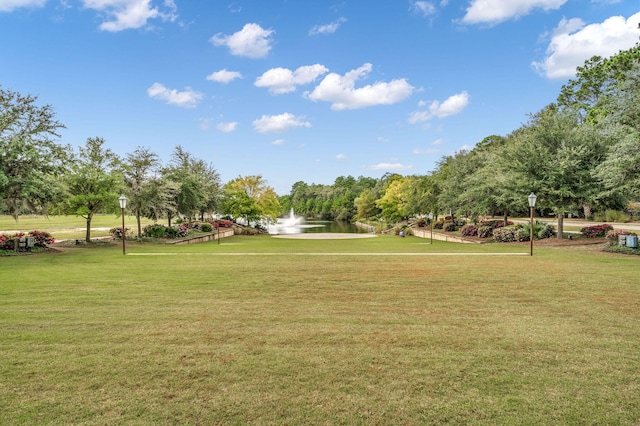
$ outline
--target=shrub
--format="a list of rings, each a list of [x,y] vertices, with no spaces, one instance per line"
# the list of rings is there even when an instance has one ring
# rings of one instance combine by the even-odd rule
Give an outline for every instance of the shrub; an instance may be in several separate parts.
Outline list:
[[[487,238],[492,237],[493,230],[494,228],[490,226],[479,226],[477,232],[477,236],[481,238]]]
[[[495,241],[500,242],[515,242],[528,241],[529,239],[528,232],[524,229],[520,227],[501,227],[493,230],[493,237]]]
[[[536,229],[536,227],[534,224],[534,231],[538,239],[542,239],[551,238],[555,236],[556,234],[555,229],[552,225],[544,223],[541,223],[537,222],[541,225],[539,229]]]
[[[466,225],[464,225],[461,229],[461,235],[464,236],[477,236],[478,234],[478,227],[474,225],[470,224]]]
[[[604,224],[602,225],[596,225],[584,227],[580,229],[580,231],[584,237],[589,238],[601,238],[606,236],[608,232],[613,231],[614,227],[608,224]]]
[[[636,233],[631,231],[620,229],[617,230],[613,229],[615,230],[610,230],[605,236],[606,240],[612,245],[617,245],[618,243],[618,236],[621,235],[636,235]]]
[[[443,227],[442,229],[446,232],[453,232],[457,230],[457,228],[454,222],[445,222],[443,223]]]
[[[167,227],[161,224],[152,224],[144,227],[143,230],[143,235],[147,237],[156,238],[163,238],[167,236]]]
[[[213,227],[211,223],[202,223],[200,229],[203,232],[212,232]]]
[[[189,231],[189,227],[188,223],[184,223],[179,225],[176,227],[177,232],[176,233],[176,237],[181,238],[183,238],[187,236]]]
[[[630,219],[629,215],[621,211],[613,210],[607,210],[604,212],[599,212],[594,215],[595,220],[599,221],[608,222],[628,222]]]
[[[49,245],[54,243],[55,241],[52,235],[47,232],[34,230],[28,235],[34,238],[34,246],[36,247],[45,248]]]
[[[433,224],[433,228],[436,229],[443,229],[444,223],[444,222],[439,220]]]
[[[426,219],[424,218],[420,218],[416,221],[416,225],[419,227],[425,227],[427,223]]]
[[[123,236],[122,227],[120,227],[110,228],[109,233],[113,239],[121,240]],[[125,235],[131,229],[129,228],[124,228],[125,230]]]

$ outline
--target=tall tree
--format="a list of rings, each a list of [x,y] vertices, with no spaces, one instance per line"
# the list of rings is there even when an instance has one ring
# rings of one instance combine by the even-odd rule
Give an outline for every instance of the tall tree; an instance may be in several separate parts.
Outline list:
[[[73,214],[83,217],[86,222],[86,231],[85,238],[86,242],[91,242],[91,223],[95,213],[110,213],[119,212],[118,201],[119,192],[123,189],[122,178],[119,172],[119,158],[109,149],[104,147],[104,138],[97,137],[87,139],[85,146],[79,148],[79,152],[70,173],[67,174],[66,179],[69,195],[63,205],[63,211],[68,214]]]
[[[62,190],[58,182],[69,160],[68,152],[70,148],[59,145],[53,140],[60,137],[58,131],[66,127],[55,119],[55,113],[50,105],[38,106],[36,97],[0,88],[0,200],[6,207],[9,213],[17,220],[22,208],[25,206],[32,211],[46,214],[48,205],[56,200]]]
[[[277,195],[273,188],[269,187],[260,175],[252,175],[254,176],[239,177],[227,183],[223,188],[223,200],[222,204],[224,213],[229,214],[235,217],[242,217],[246,220],[247,224],[265,219],[272,222],[280,214],[280,206]]]
[[[138,237],[142,237],[141,218],[148,209],[152,201],[152,197],[155,196],[153,182],[155,172],[157,172],[161,164],[158,156],[145,147],[138,147],[135,151],[127,154],[122,165],[122,172],[127,194],[129,199],[127,205],[130,211],[135,215],[137,224],[137,233]]]

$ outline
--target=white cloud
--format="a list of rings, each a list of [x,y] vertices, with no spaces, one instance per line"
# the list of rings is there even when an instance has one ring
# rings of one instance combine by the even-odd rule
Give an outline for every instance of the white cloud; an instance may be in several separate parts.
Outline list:
[[[343,160],[349,158],[344,154],[338,154],[337,156],[336,154],[336,159],[339,160]]]
[[[83,0],[83,4],[85,8],[93,9],[106,15],[107,20],[100,25],[99,28],[106,31],[115,32],[130,29],[140,28],[146,25],[150,19],[160,18],[163,21],[169,21],[173,22],[177,17],[176,11],[177,9],[173,0],[164,0],[162,12],[158,7],[153,7],[150,0]]]
[[[273,68],[267,71],[257,78],[254,85],[258,87],[267,87],[270,93],[275,94],[282,94],[292,92],[296,90],[296,86],[311,83],[320,76],[328,72],[328,68],[319,64],[304,66],[300,67],[294,71],[286,68]]]
[[[333,103],[331,108],[335,110],[355,109],[379,105],[388,105],[400,102],[412,94],[414,88],[404,79],[398,79],[388,82],[379,82],[359,88],[354,88],[357,80],[366,76],[372,70],[372,65],[368,63],[357,69],[348,72],[343,76],[333,73],[328,74],[312,92],[304,94],[309,99],[315,101],[325,101]]]
[[[535,70],[549,79],[558,79],[571,78],[575,76],[577,67],[583,65],[585,61],[595,55],[606,57],[612,56],[621,50],[626,50],[634,46],[640,34],[638,27],[638,21],[640,21],[640,11],[626,19],[621,16],[613,16],[600,23],[586,25],[581,19],[562,20],[555,29],[546,52],[546,57],[543,61],[531,63]]]
[[[210,38],[210,42],[216,46],[225,46],[229,48],[232,55],[248,57],[254,59],[266,57],[271,49],[272,40],[271,35],[276,31],[263,29],[260,25],[254,23],[244,24],[242,30],[230,35],[226,35],[219,33]]]
[[[240,72],[230,71],[226,69],[222,69],[221,71],[214,72],[206,77],[207,80],[226,84],[238,78],[242,78],[242,74]]]
[[[423,14],[425,16],[427,16],[435,14],[437,10],[435,5],[433,3],[426,1],[412,1],[411,4],[410,10]]]
[[[445,142],[445,140],[443,139],[438,139],[434,141],[433,140],[432,145],[437,146],[443,145]]]
[[[400,163],[380,163],[376,165],[372,165],[364,166],[365,169],[375,171],[405,171],[413,169],[414,165],[404,165]]]
[[[271,144],[274,145],[278,146],[286,144],[284,139],[277,139],[273,141],[272,140]]]
[[[260,133],[282,133],[298,127],[311,127],[311,123],[304,121],[301,117],[297,117],[290,113],[282,113],[284,114],[270,116],[264,115],[259,119],[252,122],[255,130]]]
[[[0,12],[9,12],[15,9],[22,8],[22,7],[27,8],[36,8],[43,7],[47,0],[0,0]]]
[[[309,32],[310,36],[335,33],[342,24],[347,21],[343,16],[337,20],[329,24],[323,25],[317,25],[312,28]]]
[[[545,11],[558,9],[568,1],[566,0],[472,0],[470,6],[467,8],[466,13],[461,22],[465,24],[497,24],[506,20],[515,19],[528,14],[534,9],[541,9]]]
[[[219,131],[227,133],[235,131],[238,125],[238,122],[221,122],[216,125],[216,127]]]
[[[187,87],[185,91],[180,92],[174,89],[169,89],[157,82],[147,89],[147,92],[149,97],[163,100],[170,104],[185,108],[194,108],[202,100],[203,96],[201,93],[193,91],[191,88]]]
[[[443,102],[433,101],[429,106],[427,110],[414,112],[409,116],[408,122],[414,124],[427,121],[435,117],[440,118],[444,118],[450,116],[459,114],[469,103],[469,94],[464,90],[463,92],[451,96]]]

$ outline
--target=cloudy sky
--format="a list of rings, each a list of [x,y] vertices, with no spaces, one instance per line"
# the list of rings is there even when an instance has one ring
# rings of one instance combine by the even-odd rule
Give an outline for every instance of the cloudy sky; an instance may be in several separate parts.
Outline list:
[[[344,0],[336,2],[296,0],[181,1],[177,0],[0,0],[0,85],[5,89],[39,96],[39,103],[53,105],[59,120],[67,126],[59,142],[79,146],[89,137],[103,136],[111,149],[122,156],[140,146],[152,148],[167,163],[175,146],[180,145],[195,156],[213,164],[225,182],[239,176],[261,174],[280,195],[288,193],[295,182],[330,184],[340,175],[379,177],[385,173],[427,174],[443,156],[469,148],[490,134],[506,135],[524,123],[533,112],[556,100],[561,86],[575,74],[575,68],[593,55],[610,56],[639,42],[640,2],[636,0],[379,0]]]

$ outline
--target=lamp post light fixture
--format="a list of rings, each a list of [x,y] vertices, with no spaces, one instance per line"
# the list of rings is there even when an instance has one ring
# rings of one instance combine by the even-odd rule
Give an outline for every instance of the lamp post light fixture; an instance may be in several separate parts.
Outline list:
[[[124,212],[126,207],[127,202],[127,198],[123,195],[121,195],[118,199],[120,206],[121,210],[122,222],[122,245],[123,255],[125,255],[125,241],[126,237],[125,222]]]
[[[534,209],[536,204],[537,198],[537,196],[532,192],[528,197],[528,201],[530,209],[530,256],[534,255],[533,254],[534,227]]]

